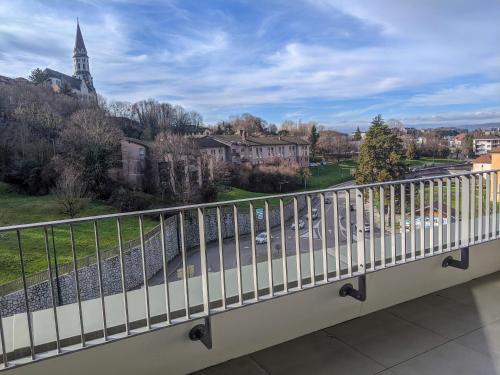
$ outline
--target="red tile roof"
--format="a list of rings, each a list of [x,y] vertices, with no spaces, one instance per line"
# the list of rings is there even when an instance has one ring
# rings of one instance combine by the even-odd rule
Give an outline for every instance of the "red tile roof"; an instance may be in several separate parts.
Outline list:
[[[492,163],[492,159],[491,154],[484,154],[473,160],[473,163],[476,164],[490,164]]]

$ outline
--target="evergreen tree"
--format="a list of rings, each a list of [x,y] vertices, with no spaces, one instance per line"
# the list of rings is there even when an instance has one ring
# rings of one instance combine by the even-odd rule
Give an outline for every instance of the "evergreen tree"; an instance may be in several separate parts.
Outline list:
[[[359,141],[363,139],[362,138],[361,132],[359,127],[358,126],[356,131],[357,132],[355,132],[353,137],[355,141]]]
[[[474,155],[473,148],[473,139],[474,139],[472,134],[467,134],[464,138],[461,145],[462,151],[465,157],[471,157]]]
[[[37,69],[32,70],[30,74],[29,79],[32,83],[39,84],[41,84],[45,82],[48,78],[48,74],[39,68],[35,68]]]
[[[406,168],[404,163],[403,148],[401,141],[384,122],[380,114],[372,120],[372,124],[367,133],[365,139],[360,148],[359,162],[356,172],[356,182],[359,184],[387,181],[399,178],[404,175]]]
[[[309,137],[309,141],[311,145],[312,154],[313,158],[315,157],[316,145],[318,141],[319,137],[319,133],[315,124],[313,124],[311,128],[311,129]]]

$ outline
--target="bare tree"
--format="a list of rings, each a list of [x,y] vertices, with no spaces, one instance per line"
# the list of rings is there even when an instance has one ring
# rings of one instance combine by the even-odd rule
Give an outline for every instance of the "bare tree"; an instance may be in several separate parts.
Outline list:
[[[71,218],[73,218],[87,205],[88,201],[86,187],[86,185],[82,179],[80,174],[73,168],[68,166],[64,169],[57,182],[53,192],[61,209],[61,212],[67,215]]]

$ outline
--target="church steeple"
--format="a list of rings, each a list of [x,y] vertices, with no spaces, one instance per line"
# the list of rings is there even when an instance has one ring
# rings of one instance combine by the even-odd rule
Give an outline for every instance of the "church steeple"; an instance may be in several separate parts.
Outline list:
[[[90,73],[89,63],[89,59],[81,31],[78,19],[76,32],[75,43],[73,53],[73,57],[74,71],[73,76],[85,82],[89,92],[96,92],[93,86],[92,77]]]

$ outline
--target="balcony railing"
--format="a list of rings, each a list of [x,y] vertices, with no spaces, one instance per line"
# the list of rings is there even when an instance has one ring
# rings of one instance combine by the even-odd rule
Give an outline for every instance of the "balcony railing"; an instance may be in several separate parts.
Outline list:
[[[0,244],[17,253],[21,289],[0,297],[0,336],[4,368],[64,353],[191,321],[317,286],[411,262],[499,238],[498,170],[335,188],[231,201],[4,227],[0,227]],[[33,251],[45,252],[47,278],[36,284],[30,283],[26,243],[28,237]],[[55,276],[54,261],[49,238],[54,228],[72,258],[71,269],[67,266]],[[125,248],[122,229],[124,221],[136,223],[139,235],[133,246]],[[102,238],[111,235],[104,230],[113,231],[117,245],[117,255],[103,257]],[[89,232],[93,244],[95,263],[82,260],[80,250],[88,248]],[[144,225],[146,220],[160,228],[146,237]]]

